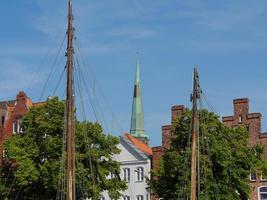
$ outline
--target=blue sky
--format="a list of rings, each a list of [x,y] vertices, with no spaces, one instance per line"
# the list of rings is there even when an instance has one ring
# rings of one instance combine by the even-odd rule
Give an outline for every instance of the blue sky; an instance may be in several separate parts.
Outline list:
[[[88,73],[83,72],[86,80],[91,83],[91,98],[96,99],[95,109],[101,116],[106,131],[118,135],[129,130],[135,67],[136,50],[141,50],[141,75],[146,129],[151,139],[151,145],[159,145],[161,141],[161,125],[170,123],[170,109],[172,105],[181,104],[190,106],[189,100],[192,84],[192,73],[195,66],[199,67],[200,78],[202,87],[218,114],[223,115],[232,115],[232,98],[249,97],[251,105],[251,112],[262,112],[264,129],[267,130],[267,96],[265,92],[267,88],[266,80],[267,68],[267,1],[235,0],[211,1],[189,0],[185,1],[173,0],[101,0],[73,0],[76,34],[79,48],[82,53],[75,52],[77,56],[82,55],[84,62],[84,69],[88,67]],[[61,72],[64,68],[64,46],[58,57],[58,61],[54,63],[60,44],[64,37],[66,29],[67,0],[14,0],[1,2],[0,11],[1,34],[0,41],[0,99],[13,99],[19,90],[25,90],[34,101],[38,101],[47,78],[51,67],[55,66],[55,75],[48,83],[42,99],[52,94]],[[95,120],[88,97],[83,95],[83,100],[89,120]],[[64,96],[63,87],[64,82],[61,82],[59,89],[55,94],[60,96]]]

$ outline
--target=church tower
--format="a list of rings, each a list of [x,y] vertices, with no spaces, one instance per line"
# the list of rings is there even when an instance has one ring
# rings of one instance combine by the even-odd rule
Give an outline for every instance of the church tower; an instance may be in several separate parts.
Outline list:
[[[139,52],[137,52],[136,70],[136,74],[134,86],[133,101],[132,108],[131,125],[130,130],[130,134],[134,137],[146,143],[148,142],[149,138],[146,133],[144,127],[144,116],[142,100],[141,88],[140,79],[140,69],[139,56]]]

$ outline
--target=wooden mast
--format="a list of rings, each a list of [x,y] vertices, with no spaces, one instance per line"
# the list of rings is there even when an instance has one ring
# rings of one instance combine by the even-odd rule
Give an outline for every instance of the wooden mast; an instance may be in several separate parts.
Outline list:
[[[72,4],[72,0],[68,0],[68,16],[67,45],[67,79],[66,106],[66,118],[67,122],[66,124],[66,128],[67,142],[66,140],[67,148],[67,190],[66,199],[69,200],[75,200],[75,175],[74,166],[75,162],[74,153],[74,107],[73,84],[73,56],[74,52],[73,45],[73,25]]]
[[[199,127],[198,108],[197,102],[200,97],[200,93],[199,78],[197,68],[195,68],[194,71],[193,88],[193,92],[191,100],[193,105],[192,106],[192,148],[191,167],[191,197],[190,195],[191,200],[196,200],[196,186],[197,180],[196,182],[197,159],[196,155],[197,145],[197,141],[199,134]]]

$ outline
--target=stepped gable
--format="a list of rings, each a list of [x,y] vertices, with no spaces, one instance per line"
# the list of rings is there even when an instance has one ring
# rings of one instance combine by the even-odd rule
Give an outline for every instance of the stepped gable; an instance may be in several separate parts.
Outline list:
[[[124,136],[128,141],[129,141],[136,147],[141,151],[147,155],[150,156],[152,156],[152,148],[151,148],[145,143],[138,139],[134,137],[130,134],[129,133],[125,133]]]
[[[262,132],[262,114],[257,112],[258,113],[250,113],[249,106],[249,99],[247,98],[240,98],[238,99],[234,99],[233,102],[233,115],[231,116],[227,116],[222,118],[223,123],[227,126],[231,128],[233,128],[239,126],[246,128],[249,133],[248,147],[249,146],[253,146],[257,144],[260,144],[264,146],[264,151],[263,155],[266,160],[267,160],[267,134]],[[261,188],[266,189],[267,189],[267,184],[266,180],[262,178],[261,173],[259,172],[255,173],[253,171],[250,177],[250,185],[251,191],[249,200],[250,199],[256,199],[260,196],[259,192]]]

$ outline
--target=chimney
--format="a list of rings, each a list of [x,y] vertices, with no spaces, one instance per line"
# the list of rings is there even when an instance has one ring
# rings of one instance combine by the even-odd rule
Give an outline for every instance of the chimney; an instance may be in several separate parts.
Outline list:
[[[241,123],[246,120],[247,116],[249,112],[249,99],[247,98],[241,98],[239,99],[235,99],[233,100],[234,108],[234,120],[239,122],[240,123]]]
[[[172,123],[179,117],[181,116],[184,111],[185,107],[182,105],[175,105],[177,106],[172,106],[171,110],[172,114],[171,112],[172,119]]]

